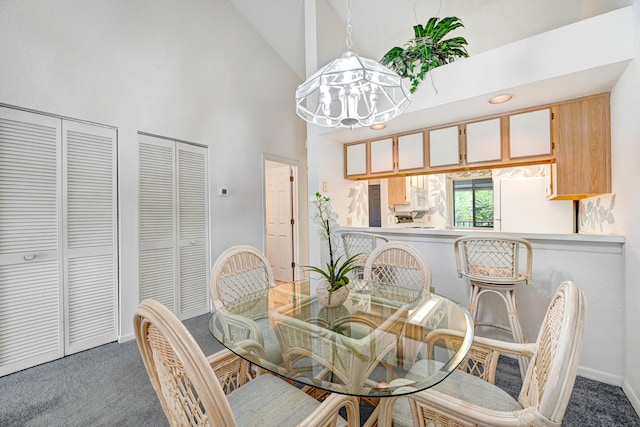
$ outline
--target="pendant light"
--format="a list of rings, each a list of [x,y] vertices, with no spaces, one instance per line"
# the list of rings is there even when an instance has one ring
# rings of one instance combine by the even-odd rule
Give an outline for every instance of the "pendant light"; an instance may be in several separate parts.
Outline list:
[[[296,111],[299,116],[308,122],[327,127],[349,128],[366,127],[387,121],[402,113],[409,106],[409,87],[398,74],[376,61],[358,56],[352,49],[351,28],[351,0],[347,0],[347,51],[339,58],[332,61],[320,69],[296,89]]]

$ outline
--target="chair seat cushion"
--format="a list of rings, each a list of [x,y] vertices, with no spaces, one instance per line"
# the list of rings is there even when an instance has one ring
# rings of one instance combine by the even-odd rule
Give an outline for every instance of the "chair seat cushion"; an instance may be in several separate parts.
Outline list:
[[[429,389],[420,393],[429,393],[433,391],[445,394],[456,398],[462,401],[488,409],[499,411],[515,411],[523,409],[521,405],[507,393],[498,387],[475,376],[466,373],[456,369],[443,381]],[[400,397],[394,406],[393,413],[394,426],[413,426],[412,416],[407,397]],[[421,364],[428,364],[428,361],[422,360],[415,364],[412,370],[421,369]]]
[[[320,402],[311,397],[299,389],[275,376],[266,373],[250,381],[227,396],[228,400],[233,412],[238,427],[261,426],[276,426],[280,427],[295,426],[319,406]],[[338,426],[347,426],[346,420],[339,417]]]

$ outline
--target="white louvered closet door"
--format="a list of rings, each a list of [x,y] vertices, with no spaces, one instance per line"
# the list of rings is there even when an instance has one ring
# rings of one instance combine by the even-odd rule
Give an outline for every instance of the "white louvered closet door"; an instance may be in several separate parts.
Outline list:
[[[175,187],[175,142],[144,135],[138,135],[139,145],[140,178],[139,185],[139,242],[140,248],[139,271],[139,296],[141,301],[148,298],[156,299],[171,310],[176,313],[175,293],[176,273],[176,224]]]
[[[206,148],[199,147],[145,135],[139,135],[140,173],[140,301],[149,298],[156,299],[169,308],[182,320],[208,311],[208,258],[207,185]]]
[[[207,150],[202,147],[177,142],[178,188],[177,196],[178,203],[179,287],[180,315],[183,319],[206,313],[208,309],[208,268],[207,237],[208,233],[207,220]]]
[[[67,354],[85,350],[117,339],[117,286],[118,282],[117,245],[117,226],[116,133],[115,129],[101,127],[75,122],[63,121],[63,132],[64,173],[63,180],[65,207],[63,212],[64,236],[65,305],[66,313],[65,331]]]
[[[64,353],[61,242],[61,149],[60,145],[61,125],[60,119],[0,107],[0,376],[61,357]]]

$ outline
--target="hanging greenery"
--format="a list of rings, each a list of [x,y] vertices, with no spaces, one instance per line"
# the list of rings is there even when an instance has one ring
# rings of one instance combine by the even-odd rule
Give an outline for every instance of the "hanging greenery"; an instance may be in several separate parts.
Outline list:
[[[461,58],[469,57],[466,48],[467,42],[464,37],[453,37],[445,40],[444,37],[452,31],[465,26],[458,17],[446,17],[439,20],[434,16],[427,22],[426,26],[418,25],[413,27],[415,37],[405,44],[405,48],[395,47],[388,51],[380,62],[384,65],[398,73],[401,77],[409,78],[412,84],[410,91],[414,93],[420,83],[431,69],[447,64]]]

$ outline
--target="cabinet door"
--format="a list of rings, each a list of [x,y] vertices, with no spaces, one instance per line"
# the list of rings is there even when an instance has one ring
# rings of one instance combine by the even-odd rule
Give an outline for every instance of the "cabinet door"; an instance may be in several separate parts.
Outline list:
[[[345,145],[345,175],[348,177],[352,176],[365,175],[367,174],[367,162],[366,141],[361,143]]]
[[[397,177],[393,178],[388,178],[388,205],[405,205],[410,203],[410,188],[407,188],[409,181],[404,177]]]
[[[497,161],[501,160],[501,135],[500,118],[466,124],[466,163],[476,163],[490,161]]]
[[[370,168],[371,174],[394,172],[393,142],[393,138],[388,138],[386,139],[378,140],[370,142]]]
[[[454,126],[445,128],[429,131],[429,166],[433,168],[434,167],[459,164],[460,160],[459,143],[459,130],[458,126]]]
[[[550,109],[542,109],[544,110],[533,111],[510,116],[509,119],[509,136],[510,158],[514,158],[550,155],[552,151],[551,146],[551,124]]]
[[[605,94],[563,104],[553,107],[553,116],[552,125],[555,145],[556,165],[552,181],[554,186],[551,198],[576,200],[597,195],[611,192],[610,130],[609,94]]]
[[[424,134],[422,132],[408,135],[403,135],[398,137],[398,170],[422,169],[425,165],[424,158]]]

